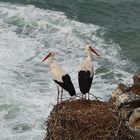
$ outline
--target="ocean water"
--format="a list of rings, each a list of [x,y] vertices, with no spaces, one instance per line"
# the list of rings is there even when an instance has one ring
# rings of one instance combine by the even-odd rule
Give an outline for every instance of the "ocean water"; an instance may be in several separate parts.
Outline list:
[[[133,0],[124,0],[120,1],[110,0],[107,2],[104,0],[80,0],[67,2],[63,0],[38,0],[25,0],[24,2],[21,0],[4,0],[0,2],[0,140],[42,140],[45,133],[45,126],[44,124],[49,113],[56,101],[57,90],[50,73],[46,62],[42,64],[42,60],[49,50],[57,51],[58,53],[55,59],[63,69],[69,73],[75,86],[77,93],[79,90],[77,80],[77,75],[81,59],[84,57],[84,45],[88,42],[93,45],[101,56],[101,58],[94,58],[94,66],[95,74],[91,91],[95,95],[104,99],[108,99],[119,82],[131,84],[133,75],[140,66],[139,62],[140,58],[139,51],[140,53],[140,28],[139,24],[140,2]],[[67,92],[65,92],[65,98],[68,98]]]

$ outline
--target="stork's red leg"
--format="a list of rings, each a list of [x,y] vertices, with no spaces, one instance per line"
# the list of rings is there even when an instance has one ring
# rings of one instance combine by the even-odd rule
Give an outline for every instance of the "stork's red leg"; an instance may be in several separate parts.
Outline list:
[[[86,95],[88,94],[85,94],[85,101],[86,99]]]
[[[63,89],[61,87],[61,101],[62,103],[63,95]]]
[[[59,104],[59,95],[60,91],[59,93],[59,87],[57,86],[58,93],[57,98],[57,104]]]
[[[88,100],[90,100],[90,94],[88,92]]]

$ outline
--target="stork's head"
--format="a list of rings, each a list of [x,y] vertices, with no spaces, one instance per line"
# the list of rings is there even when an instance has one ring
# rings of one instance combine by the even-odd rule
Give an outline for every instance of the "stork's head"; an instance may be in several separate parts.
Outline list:
[[[55,53],[57,52],[49,51],[47,55],[42,61],[43,63],[46,59],[50,58],[52,58],[57,54]]]
[[[95,53],[99,58],[100,56],[96,51],[95,49],[90,46],[92,45],[87,44],[86,47],[86,51],[88,54],[92,52]]]

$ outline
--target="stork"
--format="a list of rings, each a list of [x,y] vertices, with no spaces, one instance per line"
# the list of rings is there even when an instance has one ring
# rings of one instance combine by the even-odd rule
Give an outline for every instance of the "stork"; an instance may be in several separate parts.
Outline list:
[[[94,50],[96,49],[93,49],[88,43],[85,48],[87,55],[87,57],[82,61],[80,66],[80,70],[78,74],[79,87],[82,94],[85,95],[85,99],[86,97],[86,93],[88,93],[88,100],[89,98],[89,93],[91,86],[94,74],[94,70],[92,62],[93,58],[92,52],[94,53],[99,57],[101,56]]]
[[[49,69],[52,75],[52,77],[57,86],[58,95],[57,96],[57,105],[59,102],[59,96],[61,96],[61,101],[62,103],[63,89],[67,91],[71,97],[75,95],[76,95],[75,89],[72,83],[70,76],[55,63],[54,64],[53,60],[56,54],[56,52],[50,51],[49,51],[48,55],[44,58],[42,62],[43,62],[47,59],[48,59],[48,63]],[[61,92],[60,90],[61,88]]]

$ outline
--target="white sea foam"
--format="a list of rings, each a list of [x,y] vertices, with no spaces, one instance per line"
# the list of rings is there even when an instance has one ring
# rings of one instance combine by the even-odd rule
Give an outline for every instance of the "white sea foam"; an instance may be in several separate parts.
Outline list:
[[[50,110],[52,109],[52,104],[56,104],[56,96],[57,92],[56,87],[52,79],[47,66],[47,63],[41,63],[43,57],[47,54],[48,50],[58,51],[60,55],[56,56],[56,60],[71,76],[77,92],[79,92],[77,80],[78,67],[80,62],[84,56],[84,46],[86,42],[90,42],[102,56],[100,59],[95,58],[94,64],[95,68],[95,75],[92,86],[91,93],[102,98],[108,97],[116,86],[116,83],[121,82],[132,82],[129,81],[132,74],[125,71],[124,67],[129,64],[129,60],[123,60],[119,53],[120,49],[121,49],[117,44],[105,42],[102,36],[96,34],[101,28],[95,25],[82,23],[68,19],[63,13],[59,12],[39,9],[32,6],[22,6],[0,3],[0,140],[42,140],[44,133],[44,123]]]

